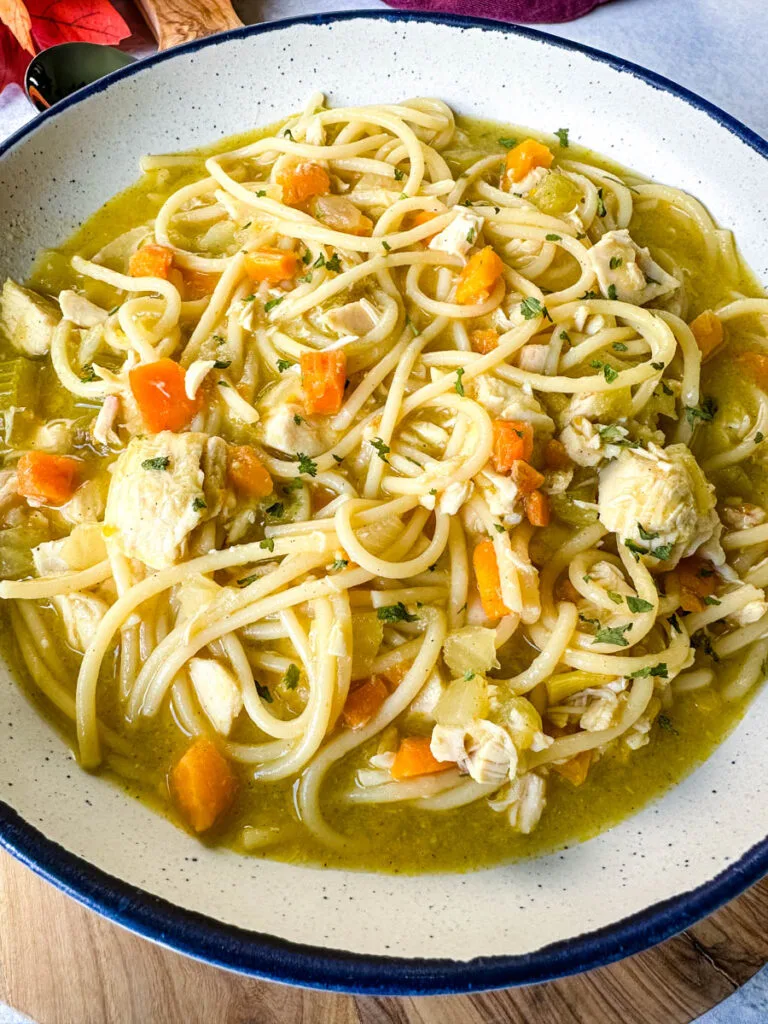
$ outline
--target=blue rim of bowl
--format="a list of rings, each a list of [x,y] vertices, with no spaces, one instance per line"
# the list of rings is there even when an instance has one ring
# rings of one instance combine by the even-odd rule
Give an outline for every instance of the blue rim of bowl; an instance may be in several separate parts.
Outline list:
[[[293,943],[265,934],[239,928],[182,908],[113,877],[49,839],[0,800],[0,845],[33,871],[82,904],[139,935],[207,963],[265,979],[312,988],[360,994],[402,996],[464,993],[543,982],[605,965],[648,948],[689,927],[760,880],[768,871],[768,836],[713,879],[688,892],[663,901],[601,929],[546,946],[529,954],[481,957],[469,961],[379,956]],[[67,97],[14,133],[0,148],[0,158],[47,119],[120,81],[178,55],[253,35],[278,31],[301,24],[322,26],[352,20],[430,23],[514,35],[585,55],[598,62],[634,76],[700,110],[768,160],[768,142],[720,108],[665,77],[605,52],[533,29],[483,19],[452,15],[363,10],[305,16],[245,27],[189,43],[132,64]]]

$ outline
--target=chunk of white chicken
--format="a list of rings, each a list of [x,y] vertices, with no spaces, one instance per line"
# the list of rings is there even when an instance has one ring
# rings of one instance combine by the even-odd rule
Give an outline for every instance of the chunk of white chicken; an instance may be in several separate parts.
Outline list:
[[[689,449],[681,443],[664,449],[651,444],[648,449],[623,450],[619,458],[600,469],[598,503],[600,520],[607,529],[617,534],[620,543],[625,544],[652,570],[668,571],[682,558],[692,554],[708,542],[714,542],[716,563],[725,561],[718,540],[722,528],[715,509],[715,493]]]
[[[341,435],[330,426],[331,417],[325,416],[306,417],[299,377],[292,373],[290,379],[283,380],[267,391],[257,405],[260,421],[257,428],[259,440],[266,446],[288,455],[294,455],[299,451],[312,457],[329,450]]]
[[[638,305],[642,305],[660,296],[665,295],[679,288],[681,284],[653,260],[648,249],[639,247],[631,237],[627,229],[608,231],[588,252],[587,256],[596,274],[601,291],[607,297]]]
[[[101,528],[97,523],[76,525],[69,536],[58,540],[42,542],[31,550],[35,568],[40,576],[47,576],[59,573],[86,569],[105,559],[107,554]]]
[[[509,191],[511,195],[520,196],[524,196],[545,180],[551,172],[547,168],[541,167],[535,167],[526,175],[518,181],[512,181],[509,185]]]
[[[134,438],[116,462],[107,500],[105,523],[107,535],[113,537],[119,549],[129,558],[136,558],[154,569],[166,568],[178,562],[186,553],[189,535],[200,523],[217,515],[222,508],[227,459],[225,442],[219,438],[192,432],[180,434],[164,431],[148,438]]]
[[[481,374],[474,380],[473,397],[488,413],[493,418],[529,422],[539,434],[554,430],[554,424],[537,399],[516,385],[502,380],[490,374]]]
[[[80,327],[89,328],[104,322],[109,315],[107,311],[73,290],[64,290],[59,293],[58,300],[62,315],[66,319]]]
[[[10,278],[5,281],[0,298],[0,333],[4,334],[15,349],[24,355],[32,357],[40,357],[46,355],[50,350],[54,331],[61,318],[60,312],[53,302],[18,284]]]
[[[72,524],[93,524],[99,522],[104,515],[106,507],[107,484],[102,476],[86,481],[78,487],[73,496],[67,503],[60,508],[60,513],[65,520]]]
[[[519,524],[522,520],[522,514],[521,507],[518,502],[519,493],[517,485],[511,477],[496,473],[487,466],[473,478],[475,483],[485,500],[492,515],[498,519],[500,523],[508,527],[512,527]]]
[[[593,467],[602,461],[605,455],[603,451],[600,434],[591,421],[586,416],[575,416],[562,431],[559,438],[565,448],[569,458],[578,465],[585,467]]]
[[[436,725],[432,733],[430,747],[433,756],[439,761],[454,761],[462,773],[467,773],[478,783],[502,784],[505,780],[514,778],[517,769],[518,753],[511,736],[504,728],[485,719],[476,719],[462,726],[448,726]]]
[[[531,771],[518,777],[500,792],[495,800],[489,801],[489,805],[493,810],[501,812],[506,811],[510,825],[515,830],[525,834],[531,833],[538,823],[546,805],[546,783],[542,777]]]
[[[106,602],[97,596],[84,592],[55,596],[51,599],[63,622],[68,642],[77,652],[84,653],[94,637],[100,623],[109,608]]]
[[[592,695],[596,698],[591,700],[587,708],[580,717],[580,727],[589,732],[600,731],[610,728],[614,724],[619,706],[618,696],[610,690],[601,691],[587,691],[588,695]]]
[[[325,325],[338,334],[360,337],[368,333],[377,324],[379,317],[379,313],[375,306],[366,298],[364,298],[330,309],[323,317]]]
[[[188,664],[189,674],[198,699],[204,712],[217,732],[224,737],[228,736],[236,719],[243,707],[243,698],[236,679],[230,671],[217,660],[206,658],[191,658]]]
[[[518,355],[518,366],[522,369],[532,373],[542,374],[545,370],[546,362],[549,351],[549,346],[542,344],[527,344],[520,351]]]
[[[726,505],[722,511],[722,519],[727,526],[734,530],[741,530],[760,525],[766,521],[766,511],[759,506],[745,501],[734,505]]]
[[[465,207],[459,207],[453,219],[442,231],[433,237],[429,244],[430,249],[443,252],[458,257],[464,265],[467,255],[475,244],[484,224],[484,218],[472,212]]]

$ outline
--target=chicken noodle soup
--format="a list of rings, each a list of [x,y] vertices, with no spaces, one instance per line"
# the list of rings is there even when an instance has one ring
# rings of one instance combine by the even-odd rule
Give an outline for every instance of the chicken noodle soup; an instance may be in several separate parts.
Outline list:
[[[198,153],[143,158],[141,183],[110,202],[64,247],[41,254],[28,286],[5,282],[0,317],[6,344],[0,376],[4,436],[0,560],[17,661],[73,741],[81,766],[114,774],[201,837],[276,856],[408,870],[462,867],[529,853],[600,830],[691,769],[734,722],[768,655],[768,532],[765,442],[768,431],[768,302],[742,267],[732,239],[693,197],[619,169],[579,148],[564,128],[549,136],[459,119],[439,100],[333,110],[318,96],[286,124]]]

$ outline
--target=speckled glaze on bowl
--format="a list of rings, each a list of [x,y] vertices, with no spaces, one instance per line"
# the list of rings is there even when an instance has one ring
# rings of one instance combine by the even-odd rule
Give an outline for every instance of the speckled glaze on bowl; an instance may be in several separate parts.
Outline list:
[[[680,930],[741,891],[768,871],[768,692],[757,697],[746,719],[704,765],[657,803],[594,840],[537,860],[471,874],[403,877],[311,869],[239,857],[227,851],[208,849],[108,783],[75,767],[71,755],[2,668],[0,711],[0,842],[35,870],[85,904],[137,932],[201,959],[275,980],[351,991],[404,994],[466,991],[537,981],[597,966],[647,947]],[[627,63],[533,31],[456,18],[363,14],[315,17],[245,29],[180,48],[117,73],[58,106],[13,137],[0,152],[0,273],[24,277],[37,249],[63,238],[114,193],[136,179],[139,155],[191,147],[274,120],[299,107],[312,89],[326,89],[333,104],[397,101],[411,95],[437,95],[463,113],[553,130],[567,124],[574,139],[660,181],[683,187],[702,199],[720,222],[734,229],[745,257],[763,281],[768,280],[766,143],[722,112],[674,85]]]

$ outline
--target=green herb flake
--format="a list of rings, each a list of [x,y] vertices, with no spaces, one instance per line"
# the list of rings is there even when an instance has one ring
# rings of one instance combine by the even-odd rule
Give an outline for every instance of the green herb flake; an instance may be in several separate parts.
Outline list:
[[[294,457],[294,461],[299,462],[299,474],[306,474],[312,477],[315,477],[317,473],[317,464],[307,455],[298,451]]]
[[[254,679],[255,686],[259,697],[265,702],[270,704],[273,703],[273,698],[268,688],[265,686],[259,683],[259,681]]]
[[[555,136],[559,139],[560,146],[563,148],[569,148],[569,128],[560,128],[554,132]]]
[[[755,444],[760,444],[764,440],[764,436],[762,432],[758,431],[755,436],[754,441]]]
[[[377,610],[377,619],[383,622],[392,623],[401,621],[408,622],[413,622],[417,621],[418,617],[409,613],[406,608],[403,602],[398,602],[393,605],[379,607]]]
[[[474,243],[475,237],[476,232],[474,227],[471,227],[466,236],[466,242],[471,245]]]
[[[610,600],[616,604],[620,604],[624,601],[622,595],[616,592],[612,591],[607,591],[607,595],[610,599]]]
[[[382,240],[382,246],[387,252],[391,251],[391,246],[386,240]]]
[[[469,670],[465,672],[464,677],[464,681],[470,681],[475,677],[475,673],[473,671]]]
[[[80,380],[85,383],[101,381],[101,378],[96,373],[91,362],[82,366],[79,376]]]
[[[632,628],[632,623],[628,623],[623,626],[607,627],[600,628],[597,632],[593,640],[593,644],[610,644],[623,647],[630,646],[623,634]]]
[[[665,714],[660,714],[657,720],[660,727],[665,730],[669,731],[675,735],[679,735],[679,731],[674,727],[670,718]]]
[[[237,580],[237,583],[239,587],[243,588],[248,586],[259,578],[259,574],[256,573]]]
[[[562,240],[562,238],[559,234],[550,233],[545,236],[546,241],[552,242],[556,242]]]
[[[377,437],[370,440],[369,443],[376,451],[380,459],[385,463],[389,463],[387,456],[391,451],[390,446],[379,437]]]
[[[326,261],[325,266],[327,270],[338,273],[341,269],[340,258],[338,253],[334,253],[330,259]]]
[[[559,335],[559,339],[569,344],[571,343],[570,336],[566,330],[562,330]]]
[[[617,297],[617,290],[615,284],[609,284],[607,291],[607,295],[608,299],[616,301]]]
[[[672,388],[667,385],[666,382],[662,381],[661,384],[662,391],[665,395],[669,396],[673,396],[674,392]]]
[[[664,369],[666,363],[659,361],[655,361],[650,364],[654,369],[659,371]]]
[[[401,181],[406,177],[405,173],[402,169],[395,167],[394,170],[394,177],[397,182]]]
[[[270,311],[281,303],[282,303],[285,297],[283,296],[282,296],[268,300],[264,305],[264,309],[265,313],[269,313]]]
[[[591,300],[599,298],[598,294],[592,290],[587,290],[580,298],[583,300]]]
[[[621,342],[613,342],[612,345],[613,350],[619,352],[624,352],[628,351],[628,347],[625,343]]]
[[[279,358],[276,363],[278,371],[282,373],[294,366],[295,364],[290,360],[282,358]]]
[[[335,453],[331,453],[333,458],[337,464],[341,464],[343,461],[343,457],[339,456]]]
[[[312,281],[313,275],[311,271],[298,278],[299,283],[309,283]]]
[[[229,368],[231,364],[231,360],[225,359],[218,359],[214,361],[214,369],[225,369]]]
[[[682,632],[681,628],[677,619],[677,616],[673,614],[667,618],[670,625],[675,632],[679,634]]]
[[[298,414],[294,414],[293,419],[294,423],[298,426],[299,425],[303,422],[303,418],[297,413]]]
[[[456,381],[454,387],[457,394],[463,397],[465,396],[465,390],[462,382],[462,378],[465,372],[464,368],[459,367],[456,371]]]
[[[653,540],[659,537],[658,532],[650,531],[646,530],[641,523],[638,522],[637,525],[640,538],[647,541]]]
[[[609,265],[610,269],[616,269],[621,266],[623,262],[623,257],[614,256],[610,258]]]
[[[284,516],[285,510],[283,503],[279,502],[276,502],[266,508],[266,514],[272,518],[279,519]]]
[[[520,309],[522,315],[525,320],[530,320],[539,317],[545,317],[551,320],[548,310],[539,300],[534,297],[527,297],[521,302]]]
[[[282,679],[282,683],[287,689],[292,690],[297,687],[300,677],[300,671],[297,665],[291,662]]]
[[[514,148],[517,144],[517,139],[510,137],[502,137],[497,140],[499,145],[508,150]]]
[[[348,560],[342,559],[337,559],[331,564],[330,571],[333,572],[338,572],[343,570],[349,565]]]
[[[704,422],[711,422],[717,411],[717,403],[711,398],[704,398],[697,407],[685,407],[686,420],[691,427],[695,426],[697,420]]]
[[[207,503],[203,497],[198,496],[193,499],[192,506],[193,511],[199,511],[203,510],[207,508]]]
[[[506,532],[506,527],[500,524],[494,524],[494,528],[498,533],[502,534]]]
[[[629,609],[634,613],[640,613],[650,611],[654,608],[653,604],[643,599],[629,595],[626,599]]]
[[[255,193],[256,198],[262,198],[266,196],[267,192],[264,190],[260,190]]]
[[[719,606],[722,602],[713,596],[705,596],[703,599],[705,605],[714,606]]]
[[[643,668],[629,674],[629,678],[645,678],[649,676],[654,676],[665,679],[668,678],[668,669],[666,663],[660,663],[655,666]]]
[[[604,200],[603,192],[603,188],[597,188],[597,213],[599,217],[603,218],[606,216],[607,212]]]
[[[166,456],[160,456],[144,460],[141,464],[141,468],[145,470],[161,471],[165,471],[169,468],[170,462],[170,457]]]

